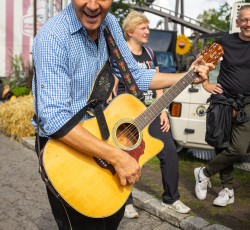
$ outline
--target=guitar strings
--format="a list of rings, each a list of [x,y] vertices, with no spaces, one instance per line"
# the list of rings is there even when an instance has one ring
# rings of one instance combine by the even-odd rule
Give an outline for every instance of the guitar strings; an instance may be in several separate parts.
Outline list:
[[[145,128],[144,124],[142,128],[141,126],[141,130],[136,128],[144,121],[145,123],[145,117],[147,116],[143,116],[144,112],[147,111],[151,116],[146,120],[150,121],[151,119],[151,122],[146,124],[150,124],[155,118],[156,117],[151,115],[155,113],[151,113],[155,106],[157,108],[157,103],[161,105],[161,100],[166,99],[163,97],[167,95],[165,94],[157,100],[152,104],[153,106],[151,106],[135,119],[135,124],[131,124],[131,123],[122,130],[117,136],[117,138],[121,137],[122,135],[129,138],[126,138],[133,143],[139,139],[135,137],[137,136],[139,137],[139,133]],[[210,46],[208,50],[204,50],[202,53],[203,57],[202,63],[204,64],[208,62],[209,59],[209,63],[213,63],[215,64],[223,54],[223,50],[220,45],[218,47],[218,44],[214,43],[214,44]],[[179,94],[178,92],[179,88],[178,90],[179,85],[181,85],[182,91],[186,86],[187,88],[186,82],[182,80],[187,79],[189,80],[188,83],[189,85],[194,79],[194,75],[199,75],[193,71],[195,68],[194,66],[184,77],[169,89],[168,93],[171,93],[172,90],[173,95],[177,96]],[[156,110],[152,112],[158,112],[158,109],[155,109]],[[213,53],[212,57],[210,54]],[[214,53],[215,50],[217,53]],[[170,100],[169,104],[172,101]],[[142,117],[142,119],[139,118]],[[176,94],[177,91],[177,95]]]
[[[130,123],[129,125],[125,127],[125,129],[118,133],[117,138],[118,140],[121,136],[125,136],[127,139],[127,140],[132,142],[133,143],[138,141],[139,134],[140,130],[137,129],[137,125],[135,123],[135,125]],[[163,95],[163,96],[154,102],[154,106],[153,107],[151,106],[146,110],[149,116],[150,117],[147,117],[147,120],[151,120],[150,124],[155,118],[155,112],[158,112],[158,109],[157,104],[160,104],[162,107],[162,102],[161,102],[165,95]],[[184,84],[179,82],[181,81],[177,82],[174,88],[170,87],[168,93],[171,93],[171,89],[174,95],[176,94],[175,90],[178,89],[178,92],[181,88],[182,90],[187,86],[183,86],[183,85]],[[135,120],[136,121],[137,120],[138,126],[139,126],[141,122],[145,122],[145,119],[140,119],[141,116],[146,117],[146,116],[143,116],[143,112],[142,114],[138,116]],[[193,80],[193,75],[194,73],[192,68],[186,76],[186,78],[190,77],[189,81],[190,80]],[[156,109],[153,108],[156,107]],[[181,87],[178,86],[180,85]],[[153,113],[153,117],[152,115]]]

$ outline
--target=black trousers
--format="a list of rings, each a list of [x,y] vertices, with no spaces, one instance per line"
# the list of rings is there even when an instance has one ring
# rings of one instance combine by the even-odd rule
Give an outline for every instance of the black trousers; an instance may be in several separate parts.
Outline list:
[[[164,144],[164,148],[163,149],[157,156],[160,161],[160,166],[162,178],[162,182],[164,191],[162,195],[162,201],[167,204],[171,204],[178,200],[180,196],[178,189],[179,175],[178,165],[179,159],[176,147],[170,131],[166,132],[162,132],[161,129],[160,120],[160,116],[159,116],[150,124],[149,129],[149,133],[154,137],[161,140]],[[126,203],[127,204],[132,204],[133,200],[132,193],[131,193]]]
[[[113,215],[105,218],[91,218],[83,215],[76,211],[65,203],[64,201],[60,200],[46,187],[49,201],[55,220],[60,230],[116,230],[118,227],[123,217],[124,213],[125,205]],[[42,149],[48,140],[47,138],[40,138],[40,149]],[[37,140],[36,142],[36,150],[38,154],[37,147]]]

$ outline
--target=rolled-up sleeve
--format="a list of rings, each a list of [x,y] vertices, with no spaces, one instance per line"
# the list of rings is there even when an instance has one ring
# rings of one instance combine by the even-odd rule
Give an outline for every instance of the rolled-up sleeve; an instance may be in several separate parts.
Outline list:
[[[41,127],[46,134],[46,135],[50,135],[54,133],[68,121],[72,116],[71,103],[71,99],[70,95],[71,93],[69,85],[71,84],[71,80],[68,73],[68,68],[67,64],[68,54],[66,48],[64,48],[60,39],[53,34],[48,33],[45,37],[43,32],[42,36],[38,36],[34,42],[33,51],[34,63],[36,67],[37,82],[35,82],[37,87],[37,96],[39,118]]]

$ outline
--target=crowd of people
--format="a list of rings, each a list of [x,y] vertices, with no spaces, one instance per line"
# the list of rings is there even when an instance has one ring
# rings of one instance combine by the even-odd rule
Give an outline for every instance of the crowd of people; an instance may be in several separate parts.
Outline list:
[[[38,156],[50,138],[58,139],[82,153],[102,159],[110,163],[119,177],[120,185],[134,184],[141,177],[141,169],[137,161],[124,150],[111,145],[96,137],[78,123],[92,117],[86,112],[78,121],[75,115],[83,108],[89,105],[89,97],[96,90],[92,88],[96,78],[103,66],[109,69],[119,81],[118,94],[127,91],[126,87],[121,85],[124,81],[115,58],[111,57],[104,30],[108,27],[113,38],[135,82],[141,91],[153,90],[150,94],[159,97],[163,94],[163,89],[167,88],[179,81],[186,73],[160,73],[157,67],[157,60],[150,47],[145,46],[148,40],[149,32],[149,21],[142,13],[131,12],[124,21],[122,30],[116,18],[109,11],[113,1],[109,0],[104,1],[72,0],[70,4],[61,12],[46,23],[35,37],[32,50],[35,69],[35,77],[33,83],[34,104],[36,117],[33,121],[37,131],[36,148]],[[250,8],[242,7],[236,24],[241,28],[241,33],[228,36],[219,40],[225,50],[225,54],[218,79],[218,85],[212,86],[204,82],[205,87],[213,93],[230,93],[230,99],[241,93],[245,98],[249,98],[249,57],[250,25]],[[199,199],[205,199],[207,188],[210,184],[209,177],[216,173],[221,171],[222,183],[225,190],[218,196],[222,199],[214,204],[226,204],[233,203],[233,191],[231,186],[232,176],[232,163],[245,153],[249,139],[250,125],[249,121],[240,124],[233,123],[230,146],[219,150],[217,157],[204,168],[195,169],[196,187],[196,194]],[[167,112],[165,108],[149,127],[149,133],[164,142],[164,148],[157,156],[160,160],[163,188],[162,205],[181,213],[188,213],[191,209],[180,201],[180,195],[178,189],[178,157],[170,130]],[[117,229],[124,215],[130,218],[139,217],[133,205],[132,193],[126,204],[111,216],[100,218],[93,218],[80,213],[68,205],[47,186],[47,194],[54,217],[59,229],[69,229],[108,230]],[[209,71],[215,68],[213,64],[202,64],[202,56],[198,56],[193,65],[198,76],[193,82],[197,84],[208,80]],[[239,109],[249,115],[249,103]],[[112,91],[113,84],[110,79],[109,89],[101,92],[108,94]],[[102,95],[103,98],[98,98],[99,102],[104,104],[109,95]],[[224,193],[228,196],[226,200]]]

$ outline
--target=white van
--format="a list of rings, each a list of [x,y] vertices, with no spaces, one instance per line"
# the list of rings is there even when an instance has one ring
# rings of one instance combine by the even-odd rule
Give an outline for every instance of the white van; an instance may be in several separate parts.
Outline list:
[[[208,107],[207,100],[211,95],[203,88],[202,84],[195,85],[191,84],[183,90],[174,100],[169,107],[169,111],[171,127],[172,134],[177,144],[186,148],[193,148],[212,149],[205,141],[206,119],[206,112]],[[220,65],[217,65],[215,70],[211,71],[209,77],[209,81],[216,84],[219,71]]]
[[[174,100],[169,107],[169,118],[171,126],[171,131],[174,139],[177,145],[186,148],[193,148],[197,149],[208,150],[209,154],[215,155],[211,151],[213,148],[207,144],[205,140],[206,122],[206,112],[208,107],[207,100],[211,95],[203,88],[202,84],[194,85],[191,84],[182,91]],[[210,82],[215,84],[217,79],[219,68],[219,64],[217,68],[210,73]]]
[[[210,95],[207,91],[204,90],[203,86],[200,84],[195,86],[191,85],[184,89],[184,91],[178,96],[175,99],[169,106],[169,112],[171,127],[171,131],[174,139],[178,145],[187,148],[196,148],[211,149],[205,141],[206,119],[206,112],[208,105],[206,102]]]

